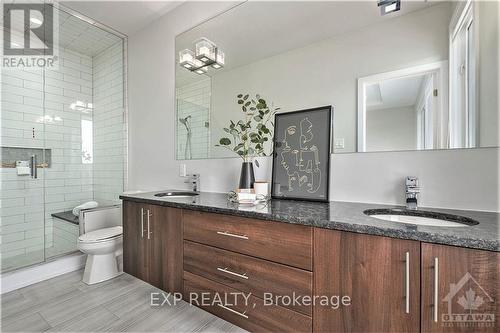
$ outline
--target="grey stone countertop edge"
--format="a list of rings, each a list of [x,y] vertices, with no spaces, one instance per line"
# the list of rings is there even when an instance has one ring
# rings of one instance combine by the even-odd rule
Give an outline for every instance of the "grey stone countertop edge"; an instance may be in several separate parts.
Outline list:
[[[480,221],[478,226],[454,228],[432,227],[417,226],[394,222],[383,221],[364,215],[363,211],[369,209],[401,209],[401,206],[364,203],[331,201],[322,203],[316,202],[274,199],[270,202],[271,212],[253,211],[246,208],[240,208],[237,204],[227,201],[226,194],[222,193],[201,192],[199,198],[209,198],[213,202],[201,203],[193,203],[191,198],[154,198],[154,194],[162,191],[120,195],[120,199],[130,201],[211,213],[216,213],[272,221],[304,225],[328,229],[417,241],[491,251],[500,252],[499,227],[500,214],[493,212],[472,211],[422,207],[421,210],[464,216]],[[288,206],[282,211],[276,205]],[[311,210],[323,210],[317,214]],[[286,210],[293,206],[293,211]],[[226,207],[222,207],[225,203]]]

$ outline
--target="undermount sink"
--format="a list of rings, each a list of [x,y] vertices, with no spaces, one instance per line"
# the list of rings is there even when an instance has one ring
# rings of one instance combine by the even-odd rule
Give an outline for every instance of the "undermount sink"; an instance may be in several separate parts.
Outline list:
[[[167,192],[163,192],[155,194],[154,195],[154,196],[159,197],[171,197],[175,198],[182,197],[189,197],[198,196],[199,194],[200,193],[189,191],[165,191]]]
[[[469,218],[461,216],[443,213],[416,210],[394,209],[372,209],[364,211],[364,214],[374,218],[394,222],[424,226],[449,227],[465,227],[479,224],[479,222]]]

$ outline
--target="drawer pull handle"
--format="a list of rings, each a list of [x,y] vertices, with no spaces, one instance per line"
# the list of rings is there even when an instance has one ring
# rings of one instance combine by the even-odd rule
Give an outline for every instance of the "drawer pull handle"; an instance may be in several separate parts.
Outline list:
[[[249,239],[248,236],[244,235],[240,235],[234,234],[224,231],[225,232],[217,231],[217,234],[232,237],[242,239],[248,240]]]
[[[220,304],[216,304],[220,307],[226,310],[242,317],[246,319],[248,319],[248,315],[244,314],[247,312],[241,313],[230,308],[222,305]]]
[[[218,267],[217,270],[231,275],[245,279],[248,279],[248,275],[247,277],[246,273],[242,274],[236,273],[231,271],[226,268],[222,268]]]

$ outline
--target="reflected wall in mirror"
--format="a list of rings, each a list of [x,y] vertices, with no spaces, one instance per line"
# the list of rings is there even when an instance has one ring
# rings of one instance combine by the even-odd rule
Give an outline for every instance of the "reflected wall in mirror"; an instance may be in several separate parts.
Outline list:
[[[358,84],[358,152],[433,149],[444,149],[448,147],[448,69],[448,63],[444,61],[376,75],[359,79]]]
[[[235,157],[229,150],[216,146],[221,138],[227,136],[224,130],[230,120],[236,122],[244,118],[235,98],[238,94],[261,95],[272,109],[280,107],[282,113],[328,105],[334,106],[333,148],[335,153],[348,152],[462,148],[499,146],[498,130],[499,114],[499,24],[500,6],[498,2],[402,1],[400,11],[382,15],[376,1],[328,2],[245,2],[176,37],[177,155],[177,159]],[[213,42],[206,51],[214,60],[206,66],[196,53],[198,41],[204,37]],[[182,67],[179,53],[187,49],[192,52],[193,69]],[[214,67],[217,62],[217,49],[223,52],[223,65]]]

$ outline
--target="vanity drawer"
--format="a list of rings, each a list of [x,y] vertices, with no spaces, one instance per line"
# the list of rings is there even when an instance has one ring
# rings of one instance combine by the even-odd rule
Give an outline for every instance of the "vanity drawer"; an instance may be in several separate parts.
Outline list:
[[[275,305],[265,305],[263,300],[254,296],[190,273],[185,271],[184,274],[184,299],[192,304],[200,307],[214,314],[219,317],[245,329],[252,332],[312,332],[312,318],[286,308]]]
[[[312,228],[307,226],[245,218],[226,215],[191,211],[186,210],[183,215],[184,233],[184,239],[269,260],[312,271]]]
[[[312,306],[308,306],[288,304],[288,300],[296,296],[312,296],[312,273],[304,270],[224,250],[184,240],[184,270],[245,292],[250,293],[260,298],[264,298],[264,292],[276,296],[290,296],[283,302],[283,298],[278,299],[279,305],[295,310],[310,316],[312,315]]]

